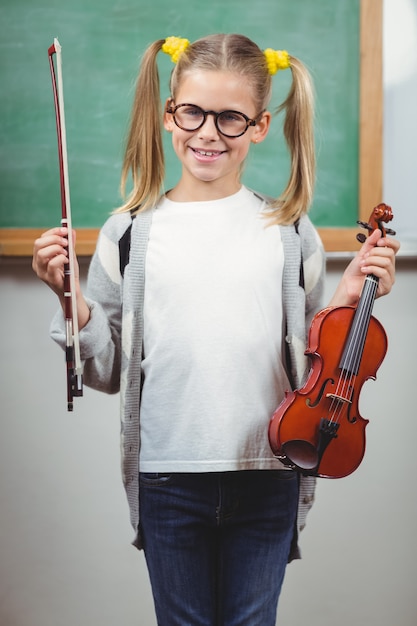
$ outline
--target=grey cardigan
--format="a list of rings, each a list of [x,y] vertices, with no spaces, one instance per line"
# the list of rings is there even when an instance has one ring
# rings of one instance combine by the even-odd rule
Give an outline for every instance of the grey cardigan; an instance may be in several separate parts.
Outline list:
[[[120,393],[122,474],[130,510],[131,522],[136,534],[133,544],[138,548],[142,548],[139,527],[139,414],[141,383],[141,365],[143,330],[143,309],[146,249],[154,210],[139,213],[132,221],[130,214],[114,214],[107,220],[100,232],[96,250],[89,268],[86,294],[91,313],[90,321],[80,333],[81,358],[84,362],[84,381],[87,386],[109,393]],[[321,305],[325,260],[320,238],[306,215],[295,226],[280,226],[285,258],[283,277],[283,301],[286,324],[285,335],[287,346],[288,375],[295,388],[301,386],[307,373],[307,364],[305,355],[306,333],[312,318]],[[290,559],[300,557],[297,542],[298,532],[305,526],[305,518],[314,500],[315,478],[301,476],[300,481],[300,493],[296,532]],[[65,342],[63,315],[59,310],[52,323],[51,336],[64,348]],[[129,235],[130,252],[127,265],[120,270],[120,243]]]

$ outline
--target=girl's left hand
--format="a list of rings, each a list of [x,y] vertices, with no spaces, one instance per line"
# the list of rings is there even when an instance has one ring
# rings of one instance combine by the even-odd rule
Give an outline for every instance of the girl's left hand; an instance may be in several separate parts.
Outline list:
[[[377,297],[388,294],[390,292],[395,280],[395,256],[400,247],[400,243],[391,237],[381,237],[381,231],[377,229],[368,237],[355,257],[348,266],[344,273],[337,289],[330,303],[331,306],[348,306],[356,304],[360,296],[363,287],[364,277],[368,274],[373,274],[379,278]]]

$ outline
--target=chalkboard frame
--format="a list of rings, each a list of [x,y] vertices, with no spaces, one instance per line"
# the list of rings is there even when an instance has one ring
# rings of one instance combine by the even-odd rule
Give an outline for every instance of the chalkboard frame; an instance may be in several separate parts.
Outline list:
[[[367,221],[373,207],[382,201],[382,170],[383,148],[382,144],[383,114],[382,49],[382,0],[360,0],[360,74],[359,85],[360,103],[358,137],[359,149],[358,168],[359,192],[357,220]],[[32,256],[33,241],[46,229],[40,228],[1,228],[0,233],[0,256]],[[326,227],[318,229],[326,251],[332,253],[352,252],[358,249],[355,235],[359,231],[355,228]],[[94,251],[99,230],[95,228],[77,228],[77,252],[79,256],[91,256]]]

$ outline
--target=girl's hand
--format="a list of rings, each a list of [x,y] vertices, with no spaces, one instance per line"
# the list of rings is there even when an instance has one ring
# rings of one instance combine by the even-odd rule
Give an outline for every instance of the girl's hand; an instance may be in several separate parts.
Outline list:
[[[32,267],[39,278],[43,281],[57,294],[59,298],[63,298],[64,286],[64,271],[65,267],[68,263],[68,241],[67,239],[68,229],[64,227],[57,227],[44,232],[34,243],[34,250],[33,254]],[[78,264],[75,259],[74,267],[75,273],[78,279]]]
[[[381,237],[381,231],[377,229],[368,237],[355,257],[348,266],[345,271],[333,297],[330,303],[331,306],[348,306],[356,304],[360,296],[362,290],[364,279],[367,274],[373,274],[379,278],[377,297],[388,294],[390,292],[395,280],[395,256],[401,246],[398,241],[390,237]]]
[[[65,227],[57,227],[49,230],[42,234],[34,243],[34,250],[33,254],[32,267],[38,277],[50,287],[57,295],[64,311],[64,273],[65,267],[68,263],[68,239],[67,241],[68,229]],[[79,330],[88,322],[90,315],[90,311],[81,292],[79,281],[79,267],[75,252],[74,252],[72,265],[74,274],[78,316]],[[75,244],[76,235],[73,230],[73,239]]]

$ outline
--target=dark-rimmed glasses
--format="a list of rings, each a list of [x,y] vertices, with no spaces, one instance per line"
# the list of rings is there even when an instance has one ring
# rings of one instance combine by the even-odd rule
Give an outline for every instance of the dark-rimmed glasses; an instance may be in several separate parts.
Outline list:
[[[173,115],[174,123],[181,129],[190,132],[200,129],[204,124],[208,115],[213,115],[216,128],[223,135],[230,138],[234,138],[239,137],[245,133],[249,126],[256,126],[258,119],[252,119],[240,112],[232,110],[227,110],[219,112],[211,111],[205,111],[197,105],[184,103],[174,106],[168,105],[166,111]]]

